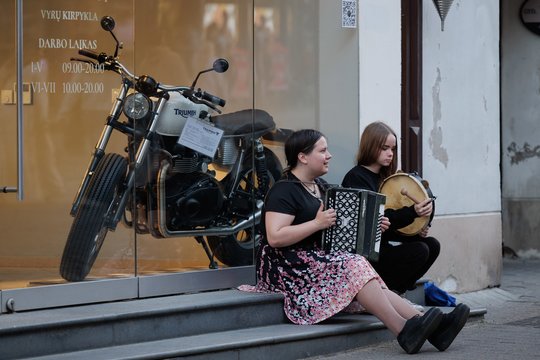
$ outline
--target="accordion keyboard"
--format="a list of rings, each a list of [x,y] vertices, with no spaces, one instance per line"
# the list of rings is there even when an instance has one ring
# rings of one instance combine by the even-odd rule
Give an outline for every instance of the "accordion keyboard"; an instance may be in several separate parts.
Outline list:
[[[368,190],[336,187],[328,189],[325,199],[325,208],[332,208],[336,210],[337,217],[335,226],[325,230],[322,237],[322,248],[326,251],[330,252],[343,251],[362,255],[371,261],[377,261],[379,257],[381,237],[382,237],[381,221],[384,214],[385,195]]]

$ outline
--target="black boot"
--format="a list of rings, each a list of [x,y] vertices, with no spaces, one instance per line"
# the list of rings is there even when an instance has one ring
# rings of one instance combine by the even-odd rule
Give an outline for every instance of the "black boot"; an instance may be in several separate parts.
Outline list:
[[[438,327],[442,319],[443,314],[440,309],[435,307],[428,310],[423,316],[417,315],[407,321],[397,338],[399,345],[409,354],[413,354],[418,352],[426,340]]]
[[[428,337],[429,342],[436,347],[439,351],[443,351],[447,349],[461,330],[467,321],[471,309],[466,304],[459,304],[453,311],[447,314],[443,314],[442,320],[437,328],[432,335]]]

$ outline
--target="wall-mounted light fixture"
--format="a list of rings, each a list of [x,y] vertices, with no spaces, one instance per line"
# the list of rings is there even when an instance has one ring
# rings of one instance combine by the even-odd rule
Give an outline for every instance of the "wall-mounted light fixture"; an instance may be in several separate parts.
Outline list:
[[[540,0],[527,0],[523,2],[523,3],[520,9],[520,17],[523,24],[526,28],[537,35],[540,35]]]
[[[446,17],[453,2],[453,0],[433,0],[433,1],[438,12],[441,20],[441,31],[444,31],[444,22]]]

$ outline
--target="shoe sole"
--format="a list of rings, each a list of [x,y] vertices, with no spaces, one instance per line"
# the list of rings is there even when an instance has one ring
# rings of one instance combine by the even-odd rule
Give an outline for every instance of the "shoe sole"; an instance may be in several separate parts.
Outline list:
[[[470,308],[460,303],[455,309],[461,308],[458,312],[459,318],[458,316],[459,321],[453,323],[439,335],[433,339],[430,339],[430,342],[440,351],[445,351],[451,344],[457,336],[466,323],[470,313]]]

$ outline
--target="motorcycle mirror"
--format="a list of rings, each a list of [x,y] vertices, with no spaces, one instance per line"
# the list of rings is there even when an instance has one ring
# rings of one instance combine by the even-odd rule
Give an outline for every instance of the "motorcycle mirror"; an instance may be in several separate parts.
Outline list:
[[[112,31],[114,29],[115,25],[115,23],[114,19],[110,16],[103,16],[101,20],[101,26],[104,30],[108,31]]]
[[[213,64],[213,69],[215,72],[222,73],[227,71],[229,67],[229,64],[227,60],[222,58],[219,58],[215,60]]]
[[[118,55],[118,50],[122,48],[123,48],[123,44],[120,43],[114,33],[113,30],[115,26],[115,22],[113,18],[110,16],[103,16],[101,20],[101,25],[103,29],[109,32],[115,41],[116,42],[116,46],[114,55],[115,59]]]
[[[214,61],[213,66],[212,68],[200,71],[196,77],[192,84],[191,89],[194,89],[200,75],[207,72],[211,71],[215,71],[219,73],[222,73],[228,70],[229,65],[228,61],[222,58],[219,58]]]

